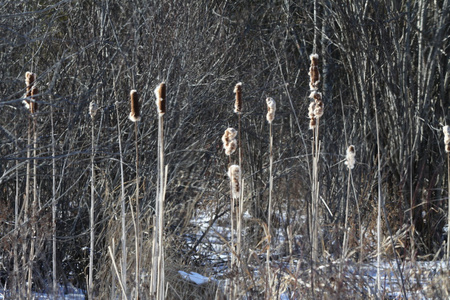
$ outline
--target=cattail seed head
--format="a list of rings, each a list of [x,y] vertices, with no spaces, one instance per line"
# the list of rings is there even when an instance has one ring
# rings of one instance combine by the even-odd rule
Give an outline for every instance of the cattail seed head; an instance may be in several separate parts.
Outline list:
[[[237,165],[231,165],[229,168],[228,173],[231,183],[231,192],[232,196],[234,199],[238,199],[240,195],[240,191],[241,175],[240,167]]]
[[[321,101],[315,101],[314,113],[315,117],[319,117],[318,118],[322,117],[324,112],[323,111],[324,105],[323,107],[323,102]]]
[[[311,92],[309,96],[309,98],[311,98],[315,100],[316,101],[321,101],[322,99],[322,93],[319,92],[315,90]]]
[[[237,148],[237,141],[238,140],[235,139],[231,140],[228,144],[226,148],[225,146],[225,153],[228,157],[229,156],[235,152]]]
[[[156,102],[158,110],[159,116],[163,116],[166,112],[166,86],[165,82],[161,82],[156,88],[154,92],[156,97]]]
[[[37,110],[38,106],[36,101],[36,97],[39,93],[39,91],[38,89],[34,84],[31,88],[31,100],[29,103],[29,109],[32,115],[33,114],[37,112]]]
[[[309,129],[313,130],[316,126],[316,120],[315,118],[311,118],[310,121],[310,125]]]
[[[129,115],[129,119],[133,122],[141,121],[140,120],[140,111],[139,96],[136,90],[131,90],[130,93],[130,98],[131,110]]]
[[[242,113],[242,83],[240,82],[238,83],[237,83],[234,89],[234,93],[236,94],[235,101],[235,107],[234,112],[238,114]]]
[[[315,102],[313,101],[311,102],[310,103],[310,104],[308,108],[308,117],[311,119],[315,118]]]
[[[25,81],[27,89],[27,96],[28,98],[31,94],[31,89],[35,82],[35,74],[31,72],[26,72],[25,75]]]
[[[318,54],[311,54],[310,57],[311,63],[309,71],[310,81],[310,86],[311,90],[316,90],[318,89],[318,85],[320,81],[320,76],[318,66],[318,61],[319,57]]]
[[[270,123],[272,123],[274,119],[275,115],[276,107],[276,103],[273,98],[270,97],[266,99],[267,107],[268,111],[266,117],[267,121]]]
[[[94,118],[98,110],[98,106],[93,100],[91,103],[90,101],[89,110],[89,114],[91,118],[91,119],[95,119]]]
[[[350,145],[347,150],[346,153],[346,159],[345,164],[349,169],[353,169],[355,164],[355,147],[354,145]]]
[[[229,156],[230,155],[235,152],[235,151],[237,147],[237,143],[235,137],[236,139],[237,132],[238,131],[233,128],[227,128],[225,131],[223,136],[222,137],[223,147],[225,150],[225,154]]]
[[[448,154],[450,151],[450,126],[447,126],[447,125],[443,127],[444,139],[445,146],[445,150]]]

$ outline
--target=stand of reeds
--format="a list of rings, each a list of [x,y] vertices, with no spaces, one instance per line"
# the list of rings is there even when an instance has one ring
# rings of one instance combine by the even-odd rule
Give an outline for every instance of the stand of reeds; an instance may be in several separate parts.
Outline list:
[[[94,132],[95,124],[95,116],[97,112],[98,108],[95,102],[91,101],[89,108],[89,112],[91,119],[91,192],[90,215],[90,244],[89,267],[88,295],[89,299],[93,299],[93,284],[94,270],[93,272],[94,264],[94,258],[95,236],[95,172],[94,168],[95,150],[95,136]]]
[[[153,299],[160,300],[165,299],[165,268],[164,261],[165,257],[163,236],[164,230],[164,212],[165,192],[167,171],[164,166],[164,116],[166,112],[166,85],[163,81],[155,90],[156,101],[159,119],[158,126],[158,181],[156,205],[155,209],[156,215],[154,223],[152,258],[152,267],[150,287],[150,295]]]

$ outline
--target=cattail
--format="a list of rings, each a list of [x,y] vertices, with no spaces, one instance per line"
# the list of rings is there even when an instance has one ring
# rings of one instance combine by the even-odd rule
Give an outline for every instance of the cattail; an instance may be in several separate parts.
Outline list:
[[[140,113],[139,96],[136,90],[131,90],[130,92],[130,96],[131,110],[129,115],[129,119],[133,122],[141,121],[140,120]]]
[[[228,157],[229,156],[234,153],[237,148],[237,143],[236,139],[234,139],[230,141],[225,149],[225,153]]]
[[[39,93],[39,91],[37,87],[36,86],[32,86],[31,89],[31,101],[29,103],[29,109],[31,113],[32,114],[36,113],[38,106],[36,102],[36,95],[40,94]]]
[[[355,147],[354,145],[350,145],[347,150],[346,153],[346,160],[345,164],[349,169],[353,169],[355,164]]]
[[[31,72],[26,72],[25,77],[25,81],[27,89],[26,97],[29,97],[31,94],[31,89],[34,84],[35,80],[35,74]]]
[[[92,101],[89,106],[89,112],[91,119],[95,119],[94,118],[98,110],[98,105],[93,101]]]
[[[310,124],[309,129],[313,130],[316,126],[316,120],[315,118],[311,118],[310,120]]]
[[[311,92],[309,96],[309,98],[311,98],[315,100],[316,101],[321,101],[322,99],[322,93],[321,93],[316,90],[315,90]]]
[[[321,101],[315,101],[314,112],[315,117],[318,117],[319,118],[323,116],[323,102]]]
[[[268,111],[266,117],[268,122],[271,123],[273,122],[275,115],[276,107],[276,103],[273,98],[270,98],[270,97],[266,99],[267,107]]]
[[[158,109],[159,116],[163,116],[165,114],[166,110],[166,86],[165,82],[161,82],[156,88],[154,92],[156,97],[156,102]]]
[[[240,82],[238,83],[237,83],[234,89],[234,93],[236,94],[235,107],[234,112],[238,114],[240,114],[242,111],[242,83]]]
[[[315,102],[313,101],[311,102],[310,103],[310,104],[308,108],[308,116],[310,119],[314,119],[315,117],[315,112],[314,114],[315,108]]]
[[[235,138],[236,138],[237,132],[234,128],[230,128],[226,129],[223,136],[222,137],[223,147],[225,150],[225,154],[229,156],[230,155],[236,150],[237,146],[237,142]]]
[[[445,151],[448,153],[450,153],[450,126],[447,126],[447,125],[443,127],[444,139],[445,147]]]
[[[312,54],[310,55],[311,65],[309,70],[310,82],[310,86],[311,90],[316,90],[318,89],[318,85],[320,81],[320,76],[318,66],[318,61],[319,57],[318,54]]]
[[[240,195],[240,190],[241,174],[240,167],[237,165],[231,165],[229,168],[228,173],[231,183],[231,188],[232,196],[234,199],[238,199]]]

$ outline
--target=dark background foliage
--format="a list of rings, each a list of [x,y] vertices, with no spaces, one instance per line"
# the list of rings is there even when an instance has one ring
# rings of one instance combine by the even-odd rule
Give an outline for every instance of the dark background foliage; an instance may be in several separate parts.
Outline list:
[[[62,282],[85,287],[88,261],[90,184],[91,126],[95,126],[96,216],[96,281],[112,280],[111,265],[106,253],[113,237],[119,242],[120,180],[117,122],[121,129],[127,198],[134,194],[134,126],[127,118],[129,111],[128,93],[133,88],[139,91],[142,104],[142,120],[139,124],[142,223],[148,238],[155,199],[157,120],[153,91],[159,82],[166,81],[168,89],[165,131],[168,172],[166,234],[169,257],[176,264],[207,264],[207,259],[192,262],[191,253],[198,251],[186,243],[186,236],[197,231],[190,222],[200,210],[214,207],[216,216],[222,215],[229,209],[227,169],[228,159],[222,151],[221,136],[226,127],[237,127],[237,117],[233,112],[233,86],[243,81],[244,111],[242,118],[243,162],[246,206],[254,219],[266,222],[268,191],[268,126],[265,120],[265,98],[271,95],[277,102],[274,137],[275,226],[285,231],[291,227],[296,236],[303,234],[296,251],[309,251],[307,223],[303,221],[310,199],[310,171],[311,133],[308,129],[307,109],[309,56],[314,50],[314,40],[320,57],[321,87],[325,101],[325,113],[321,121],[320,195],[330,208],[332,215],[322,206],[324,251],[334,256],[341,252],[335,241],[342,240],[343,206],[346,196],[346,169],[343,161],[347,145],[356,145],[357,163],[352,175],[357,197],[351,201],[352,216],[356,221],[355,199],[359,204],[365,237],[372,242],[376,216],[377,188],[377,150],[375,114],[379,117],[383,192],[387,214],[383,224],[389,224],[394,232],[410,225],[410,209],[412,204],[418,258],[434,255],[442,246],[447,207],[446,155],[443,145],[442,126],[448,124],[450,65],[449,54],[450,14],[448,0],[420,1],[407,0],[345,1],[318,1],[316,28],[313,22],[313,0],[287,1],[64,1],[2,1],[0,6],[0,220],[2,281],[9,280],[12,267],[12,244],[28,242],[14,236],[14,208],[16,196],[22,210],[26,185],[26,151],[33,146],[28,143],[27,132],[31,122],[30,114],[22,105],[25,71],[35,71],[41,94],[36,118],[38,134],[37,153],[38,210],[37,228],[38,252],[35,260],[36,288],[43,288],[51,270],[51,253],[52,147],[50,113],[53,107],[55,147],[56,151],[58,276]],[[256,248],[262,234],[261,227],[250,223],[249,245]],[[91,123],[87,107],[92,100],[100,106],[100,115]],[[359,228],[355,220],[353,241],[356,246]],[[403,246],[408,251],[409,239],[404,239]],[[116,105],[121,113],[118,120],[115,111]],[[366,250],[373,251],[370,241]]]

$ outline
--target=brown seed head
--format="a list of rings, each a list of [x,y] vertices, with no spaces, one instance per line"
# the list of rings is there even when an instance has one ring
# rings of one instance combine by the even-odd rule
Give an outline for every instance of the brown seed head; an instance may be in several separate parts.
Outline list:
[[[450,144],[446,144],[445,147],[445,151],[446,153],[450,153]]]
[[[222,135],[223,148],[225,149],[225,153],[226,155],[230,155],[235,151],[237,147],[237,143],[235,138],[237,134],[237,131],[233,128],[230,128],[226,129],[223,136]]]
[[[156,97],[156,102],[158,110],[159,116],[163,116],[166,112],[166,86],[165,82],[161,82],[156,88],[154,92]]]
[[[318,85],[320,81],[320,75],[318,67],[318,61],[319,57],[318,54],[312,54],[310,55],[311,65],[309,70],[310,82],[310,86],[311,90],[316,90],[318,89]]]
[[[39,93],[39,91],[37,87],[36,86],[32,86],[31,89],[31,101],[29,103],[29,109],[32,114],[36,113],[37,111],[38,106],[36,102],[36,97]]]
[[[345,164],[349,169],[353,169],[355,164],[355,147],[354,145],[350,145],[347,150],[346,153],[346,160]]]
[[[310,119],[314,119],[315,117],[315,102],[313,101],[311,101],[309,106],[308,109],[308,116]]]
[[[268,111],[266,117],[267,121],[270,123],[272,123],[274,119],[275,115],[276,107],[276,103],[273,98],[270,98],[270,97],[266,99],[267,107]]]
[[[131,90],[130,93],[130,98],[131,110],[129,115],[129,119],[133,122],[141,121],[140,120],[140,111],[139,96],[136,90]]]
[[[228,173],[231,183],[231,190],[232,196],[234,199],[238,199],[240,195],[240,191],[241,175],[240,167],[237,165],[231,165],[229,168]]]
[[[322,101],[315,101],[314,114],[315,116],[319,118],[322,117],[324,112],[323,113],[324,106]]]
[[[91,119],[95,119],[94,118],[98,110],[98,106],[93,100],[91,103],[90,101],[89,109],[89,113],[91,117]]]
[[[238,114],[242,113],[242,83],[240,82],[238,83],[237,83],[234,89],[234,93],[236,94],[235,101],[235,107],[234,112]]]
[[[309,129],[313,130],[316,126],[316,120],[315,118],[311,118],[310,121],[310,125]]]
[[[30,92],[31,94],[31,87],[34,85],[35,81],[35,74],[31,72],[26,72],[25,75],[25,81],[27,89],[27,93]],[[27,97],[29,96],[28,94]]]

